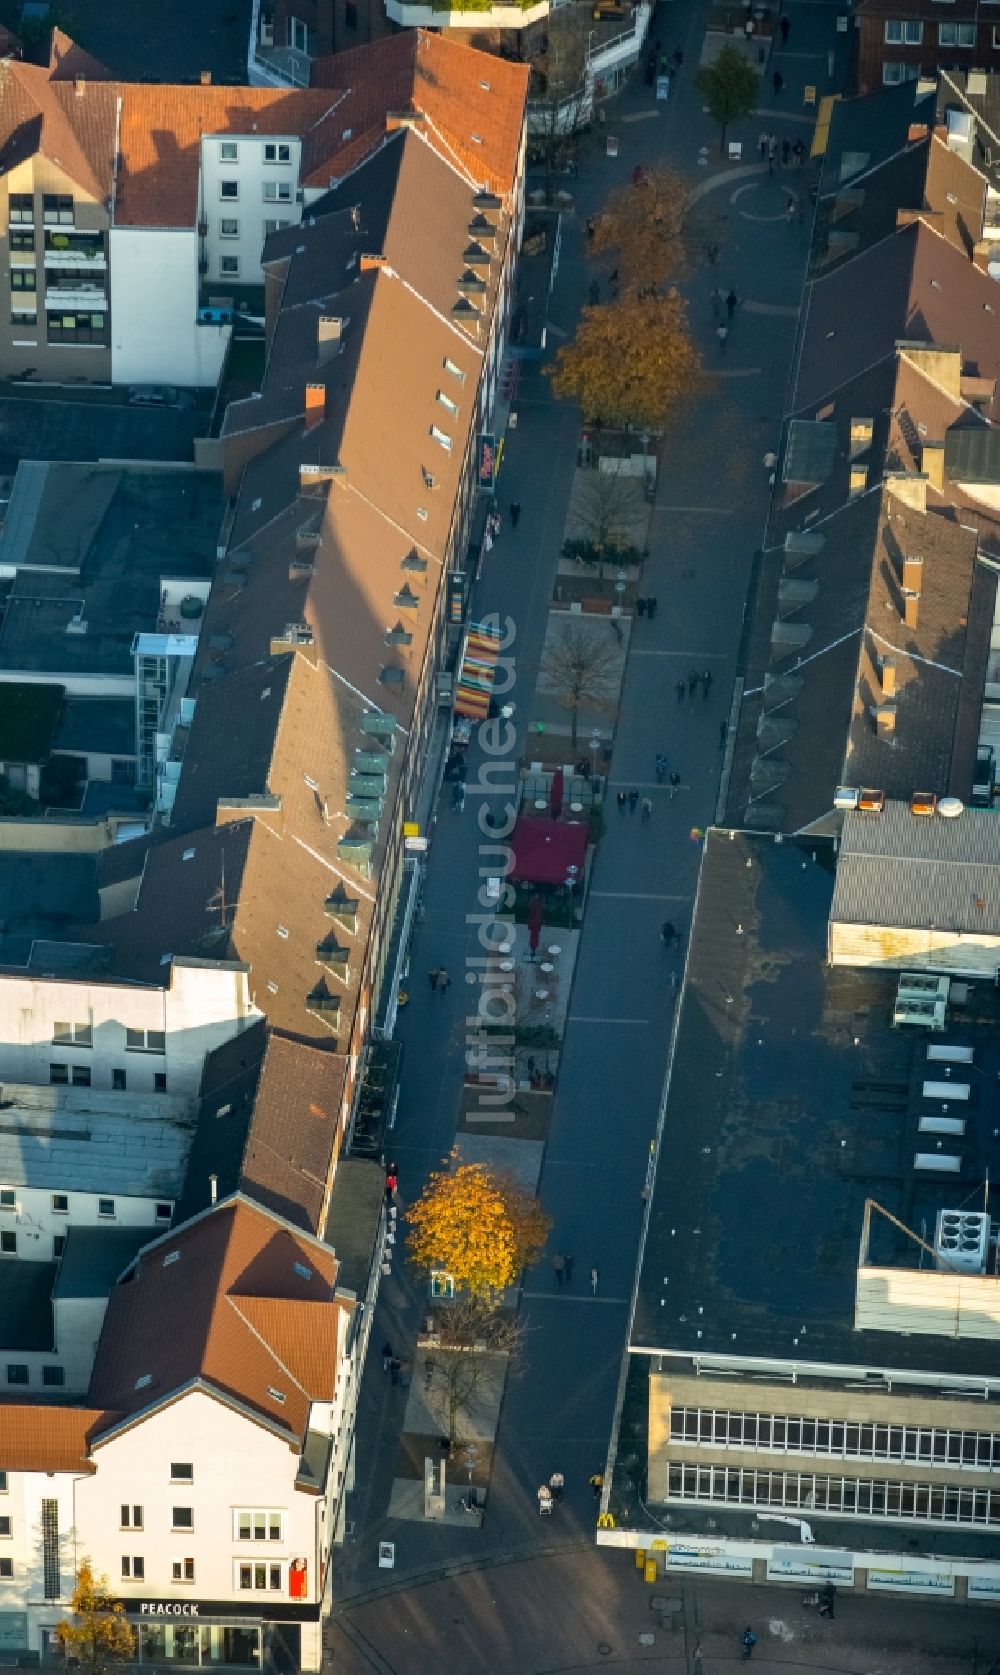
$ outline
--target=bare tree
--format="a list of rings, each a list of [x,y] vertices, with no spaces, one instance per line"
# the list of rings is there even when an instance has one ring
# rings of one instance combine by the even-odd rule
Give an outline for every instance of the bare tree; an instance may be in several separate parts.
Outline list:
[[[460,1420],[468,1411],[476,1392],[491,1373],[495,1376],[494,1357],[505,1357],[508,1374],[523,1346],[523,1326],[513,1314],[503,1308],[498,1297],[463,1293],[435,1312],[434,1325],[441,1346],[424,1360],[425,1396],[432,1411],[446,1432],[453,1454],[461,1441]]]
[[[603,580],[605,558],[613,562],[623,557],[626,549],[634,548],[637,516],[641,509],[639,485],[631,473],[622,469],[620,461],[612,469],[578,473],[571,502],[570,521],[573,531],[591,547],[599,565],[599,573]]]
[[[580,714],[583,709],[606,710],[612,708],[620,686],[622,659],[619,644],[599,632],[604,620],[600,619],[591,627],[580,621],[564,622],[556,636],[544,647],[540,671],[544,684],[560,707],[569,711],[571,724],[570,749],[574,756],[577,748]]]
[[[589,119],[593,96],[587,64],[590,32],[586,26],[590,15],[586,8],[564,6],[551,12],[546,22],[546,48],[533,62],[528,109],[529,143],[542,154],[547,181],[574,155],[576,131]]]

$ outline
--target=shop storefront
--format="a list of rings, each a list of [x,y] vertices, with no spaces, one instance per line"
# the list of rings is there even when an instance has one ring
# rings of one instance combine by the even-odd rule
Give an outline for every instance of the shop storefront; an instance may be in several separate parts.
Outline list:
[[[301,1624],[318,1621],[319,1605],[281,1605],[265,1617],[248,1611],[243,1602],[170,1600],[128,1600],[125,1613],[137,1632],[136,1662],[170,1671],[198,1668],[263,1669],[275,1662],[282,1667],[297,1665]]]

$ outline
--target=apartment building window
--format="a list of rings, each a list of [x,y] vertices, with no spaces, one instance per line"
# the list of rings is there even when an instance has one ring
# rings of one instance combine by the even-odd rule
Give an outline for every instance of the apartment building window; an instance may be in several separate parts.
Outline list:
[[[285,203],[291,202],[292,194],[292,183],[280,181],[269,181],[264,183],[263,190],[264,202]]]
[[[254,1509],[238,1509],[234,1515],[234,1532],[236,1540],[245,1541],[283,1540],[283,1513],[279,1511]]]
[[[0,1471],[0,1494],[7,1494],[9,1488],[8,1475],[7,1471]]]
[[[121,1561],[121,1575],[123,1580],[144,1580],[145,1573],[143,1556],[123,1555]]]
[[[73,1086],[78,1086],[87,1087],[91,1086],[92,1077],[90,1067],[73,1065],[71,1068],[71,1081]]]
[[[165,1032],[157,1030],[126,1028],[126,1050],[132,1052],[144,1052],[160,1054],[165,1054]]]
[[[74,221],[74,208],[72,195],[63,194],[43,194],[43,220],[46,224],[73,225]]]
[[[106,1197],[102,1197],[98,1199],[98,1217],[110,1219],[115,1217],[116,1209],[114,1198]]]
[[[172,1529],[177,1530],[192,1530],[194,1527],[193,1508],[185,1506],[174,1506],[172,1510]]]
[[[291,160],[291,148],[289,144],[283,143],[269,143],[264,144],[264,162],[271,164],[288,164]]]
[[[53,1045],[90,1048],[93,1044],[92,1027],[90,1023],[73,1023],[57,1021],[53,1026]]]
[[[163,1093],[167,1093],[167,1077],[165,1072],[154,1072],[154,1092]]]
[[[224,141],[220,143],[220,160],[228,162],[236,162],[238,159],[238,146],[236,142],[230,141]]]
[[[34,224],[34,200],[32,194],[12,194],[8,197],[8,218],[10,223]]]
[[[37,289],[37,274],[35,268],[27,268],[13,267],[10,272],[10,283],[12,292],[27,292],[34,293]]]
[[[127,1091],[127,1074],[125,1068],[112,1068],[112,1089],[115,1091]]]
[[[1000,50],[1000,27],[994,25],[992,29],[992,45],[994,50]]]
[[[220,275],[224,277],[231,277],[235,278],[239,276],[240,265],[238,256],[224,255],[220,257],[219,269]]]
[[[239,196],[239,184],[237,180],[224,180],[220,182],[220,198],[227,201],[237,200]]]
[[[50,1084],[57,1085],[68,1084],[69,1078],[69,1068],[67,1064],[63,1063],[49,1063],[49,1076]]]
[[[42,1380],[43,1386],[51,1388],[65,1386],[65,1372],[63,1366],[53,1364],[43,1366],[42,1373]]]
[[[443,364],[444,369],[461,384],[465,384],[465,373],[460,367],[449,358],[445,357]]]
[[[921,45],[924,25],[919,21],[890,19],[885,21],[884,36],[886,43],[894,44]]]
[[[888,85],[894,85],[906,81],[919,79],[920,73],[920,65],[913,63],[894,61],[884,61],[883,66],[883,84]]]
[[[12,1385],[26,1386],[29,1382],[28,1364],[16,1363],[7,1363],[7,1384]]]
[[[973,48],[976,43],[976,25],[972,23],[939,23],[938,28],[938,40],[939,46],[949,46],[963,48]]]
[[[175,1482],[192,1483],[194,1477],[193,1462],[172,1462],[170,1466],[170,1481]]]
[[[65,313],[47,313],[47,337],[50,343],[103,344],[107,342],[107,317],[105,313],[93,313],[80,311]]]
[[[143,1506],[122,1502],[120,1510],[120,1528],[125,1529],[143,1529]]]
[[[265,219],[262,224],[263,236],[265,239],[271,234],[279,231],[290,224],[286,219]]]
[[[17,1189],[10,1187],[0,1189],[0,1210],[16,1210],[17,1206]]]
[[[279,1563],[240,1563],[237,1567],[237,1583],[239,1591],[281,1591],[283,1587],[283,1565]]]
[[[790,1415],[678,1406],[671,1409],[670,1428],[671,1442],[691,1445],[837,1457],[984,1470],[1000,1467],[1000,1433],[958,1430],[887,1423],[863,1422]]]
[[[51,1205],[51,1209],[54,1214],[68,1214],[69,1210],[69,1200],[67,1194],[60,1193],[52,1194]]]
[[[430,433],[433,438],[445,451],[450,452],[452,448],[452,438],[435,425],[431,425]]]
[[[59,1554],[59,1537],[58,1500],[46,1498],[42,1500],[41,1519],[43,1546],[43,1584],[45,1599],[59,1599],[61,1591],[61,1584]]]
[[[2,1515],[0,1518],[0,1538],[7,1539],[12,1538],[12,1518],[8,1515]]]
[[[0,1580],[6,1580],[13,1578],[13,1560],[9,1557],[0,1557]]]
[[[1000,1492],[977,1488],[817,1475],[799,1472],[699,1466],[681,1463],[669,1467],[668,1497],[674,1499],[799,1508],[858,1517],[983,1526],[1000,1526]]]
[[[0,1255],[17,1255],[17,1236],[14,1231],[5,1230],[0,1233]]]
[[[12,327],[28,327],[33,329],[37,327],[37,311],[33,310],[13,309],[10,318]]]
[[[220,237],[225,238],[238,238],[239,234],[239,223],[238,219],[230,218],[223,218],[220,222]]]
[[[158,1202],[155,1206],[155,1219],[160,1222],[169,1223],[172,1218],[172,1205],[168,1202]]]
[[[358,27],[358,15],[357,6],[354,0],[346,0],[344,11],[344,19],[345,27],[355,32]]]
[[[193,1583],[195,1579],[195,1561],[193,1556],[181,1559],[173,1559],[172,1564],[172,1579],[176,1582],[186,1582]]]
[[[35,238],[33,230],[19,230],[13,227],[9,233],[9,246],[11,251],[34,253],[35,245]]]
[[[308,52],[308,29],[305,21],[293,16],[289,16],[286,21],[286,42],[289,47],[304,53]]]

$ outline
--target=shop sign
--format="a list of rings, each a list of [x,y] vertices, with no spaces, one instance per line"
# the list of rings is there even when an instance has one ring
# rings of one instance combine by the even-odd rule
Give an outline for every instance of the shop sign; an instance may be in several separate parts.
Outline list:
[[[258,1621],[316,1621],[320,1615],[320,1603],[287,1603],[282,1599],[249,1593],[240,1599],[230,1600],[151,1599],[131,1598],[123,1600],[126,1617],[143,1621],[203,1621],[236,1619]]]
[[[777,1547],[768,1560],[768,1577],[778,1579],[800,1579],[812,1582],[828,1582],[849,1585],[853,1583],[853,1557],[850,1553],[813,1547],[801,1548],[787,1548]]]
[[[968,1598],[1000,1599],[1000,1572],[987,1570],[970,1573],[968,1580]]]
[[[869,1568],[867,1575],[869,1588],[903,1592],[924,1592],[952,1596],[954,1589],[954,1580],[951,1574],[930,1571],[901,1569],[895,1570]]]
[[[665,1562],[669,1569],[701,1570],[734,1575],[752,1576],[752,1558],[729,1554],[725,1549],[717,1546],[696,1546],[670,1542],[666,1546]]]
[[[477,445],[477,469],[478,485],[481,490],[492,492],[495,485],[497,466],[496,436],[491,433],[479,433]]]

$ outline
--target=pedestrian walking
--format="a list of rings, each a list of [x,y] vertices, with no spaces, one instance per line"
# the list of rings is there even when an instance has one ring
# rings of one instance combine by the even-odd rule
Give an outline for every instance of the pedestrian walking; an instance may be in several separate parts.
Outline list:
[[[741,1637],[741,1643],[743,1647],[742,1656],[744,1660],[749,1660],[752,1656],[753,1650],[757,1642],[757,1638],[749,1625]]]
[[[710,298],[714,316],[717,321],[722,318],[724,306],[724,296],[720,287],[716,287],[711,293]]]
[[[586,236],[589,241],[594,239],[596,228],[596,220],[594,216],[589,216],[586,222]]]
[[[655,760],[655,771],[657,782],[662,784],[665,781],[667,769],[667,760],[662,753],[657,753]]]
[[[617,794],[617,801],[619,812],[622,816],[624,814],[627,800],[626,794],[624,790],[620,790]]]
[[[709,668],[703,671],[701,678],[703,686],[704,699],[708,698],[713,679],[712,671]]]
[[[647,596],[646,602],[647,616],[651,620],[655,617],[657,609],[657,600],[656,596]]]
[[[782,74],[779,70],[775,70],[772,77],[772,85],[775,98],[780,97],[784,84],[784,79]]]
[[[670,773],[669,780],[671,801],[673,800],[680,785],[680,774],[675,771]]]
[[[665,946],[669,947],[676,938],[677,934],[676,927],[671,921],[667,920],[661,925],[661,938]]]
[[[797,204],[796,200],[791,197],[787,199],[786,210],[786,224],[791,227],[795,221]]]
[[[650,820],[652,812],[652,801],[648,796],[642,799],[641,810],[641,818],[642,822],[646,822]]]
[[[437,989],[440,974],[440,968],[431,968],[428,973],[428,978],[432,992]]]
[[[790,19],[787,14],[783,14],[779,21],[779,29],[782,46],[786,46],[788,40],[790,29]]]
[[[724,718],[720,724],[719,737],[719,748],[724,749],[726,745],[728,732],[728,726],[727,722]]]
[[[382,1348],[383,1373],[389,1373],[391,1362],[393,1358],[393,1350],[390,1342],[387,1339]]]
[[[553,1498],[552,1493],[547,1483],[542,1483],[537,1490],[537,1497],[540,1516],[551,1515],[553,1506]]]
[[[599,1283],[599,1272],[596,1266],[592,1266],[590,1273],[590,1281],[593,1294],[596,1296]]]
[[[675,73],[680,69],[683,63],[684,54],[682,49],[678,48],[673,51],[673,66]]]
[[[596,1472],[587,1480],[595,1498],[599,1498],[602,1492],[604,1480],[602,1472]]]
[[[565,1266],[565,1259],[562,1254],[558,1253],[553,1256],[553,1267],[555,1271],[558,1284],[561,1288],[564,1282]]]
[[[728,326],[723,322],[718,325],[716,329],[716,334],[721,352],[725,350],[728,337]]]
[[[444,995],[451,983],[451,979],[447,970],[443,968],[439,973],[438,982],[438,990]]]
[[[766,160],[768,150],[769,136],[766,131],[762,131],[759,136],[758,145],[759,154],[762,162]]]
[[[801,167],[804,161],[805,155],[805,148],[801,139],[797,139],[793,147],[793,153],[796,162],[796,166]]]
[[[776,136],[770,135],[768,139],[768,162],[769,174],[773,174],[774,167],[777,153],[777,143]]]
[[[561,1472],[555,1471],[550,1476],[548,1485],[554,1500],[558,1502],[562,1497],[565,1484],[565,1477]]]
[[[398,1185],[398,1178],[394,1164],[390,1164],[385,1177],[385,1186],[386,1198],[390,1204],[394,1201]]]
[[[402,1363],[399,1357],[393,1355],[390,1361],[390,1377],[392,1386],[398,1385]]]
[[[619,269],[616,267],[609,276],[609,280],[608,282],[611,287],[616,287],[619,281]]]
[[[709,264],[714,266],[717,262],[719,253],[719,246],[717,242],[713,241],[706,246],[706,254]]]
[[[682,703],[685,697],[686,687],[684,680],[682,679],[677,681],[675,688],[676,697],[678,702]]]
[[[786,138],[782,140],[781,150],[782,152],[782,167],[788,167],[791,153],[791,145],[789,140]]]
[[[689,671],[687,679],[687,691],[689,699],[692,698],[699,681],[699,676],[696,670]]]
[[[568,1254],[564,1256],[565,1272],[567,1285],[571,1284],[574,1264],[574,1259],[572,1255]]]
[[[639,618],[641,618],[645,615],[646,607],[646,601],[644,597],[638,597],[636,600],[636,613]]]
[[[734,288],[731,287],[725,299],[728,320],[731,322],[734,316],[739,300]]]
[[[522,510],[520,502],[516,500],[510,503],[509,512],[512,528],[516,529]]]
[[[629,809],[631,813],[635,812],[638,801],[639,794],[637,789],[634,788],[629,791],[628,796]]]
[[[644,171],[641,164],[636,164],[632,173],[632,183],[634,187],[642,186],[644,178]]]

